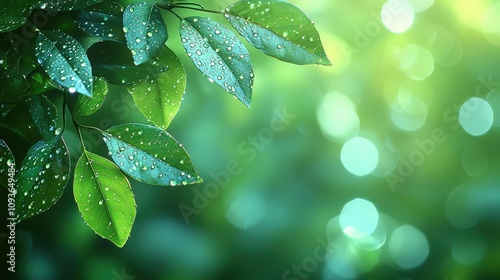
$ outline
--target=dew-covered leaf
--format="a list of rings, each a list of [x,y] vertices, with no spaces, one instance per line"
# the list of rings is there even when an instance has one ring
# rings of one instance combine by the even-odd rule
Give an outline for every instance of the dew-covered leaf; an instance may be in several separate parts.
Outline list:
[[[131,54],[127,47],[120,43],[107,41],[109,42],[105,42],[97,43],[90,47],[87,53],[93,68],[93,75],[96,76],[102,77],[109,83],[115,85],[131,85],[157,75],[167,69],[160,65],[147,62],[140,65],[135,65]]]
[[[91,35],[99,38],[103,40],[108,40],[120,42],[125,42],[125,38],[123,30],[123,20],[122,16],[123,12],[123,8],[117,3],[109,1],[106,1],[87,8],[78,12],[75,22],[82,30]]]
[[[128,47],[132,53],[136,65],[142,64],[155,56],[163,47],[168,38],[167,28],[164,22],[159,9],[155,4],[144,2],[137,2],[126,6],[123,16],[123,29]]]
[[[318,33],[312,21],[306,16],[302,10],[290,3],[280,0],[269,0],[265,1],[255,0],[241,0],[226,8],[223,13],[234,28],[254,46],[268,55],[272,56],[284,61],[299,64],[315,64],[332,65],[326,55]]]
[[[33,3],[29,0],[2,0],[2,4],[0,6],[0,32],[7,32],[11,31],[20,27],[24,24],[26,20],[33,8]]]
[[[99,235],[111,241],[118,247],[123,247],[129,237],[136,214],[136,203],[129,182],[126,177],[114,163],[100,156],[84,150],[75,167],[75,176],[73,186],[74,197],[81,215],[90,228],[91,228]]]
[[[19,74],[23,74],[25,73],[20,73],[20,66],[21,54],[12,49],[10,49],[6,52],[4,52],[0,51],[0,58],[3,62],[0,65],[0,77],[5,77],[14,76]]]
[[[70,177],[70,162],[69,153],[65,143],[61,137],[58,137],[50,142],[42,140],[38,142],[28,150],[27,154],[24,159],[16,176],[16,182],[17,190],[16,203],[17,223],[47,210],[59,200]]]
[[[36,1],[40,3],[37,7],[37,8],[44,9],[50,11],[67,11],[81,9],[85,8],[103,1],[104,0],[59,0],[55,1]]]
[[[21,100],[27,92],[29,88],[28,80],[22,75],[14,75],[16,76],[4,77],[0,78],[0,102],[3,103],[15,104],[21,101]]]
[[[133,178],[151,185],[165,186],[169,186],[185,185],[194,183],[198,183],[202,181],[194,169],[189,156],[184,149],[171,135],[159,128],[142,124],[124,124],[112,127],[105,132],[103,132],[104,140],[113,159],[118,165],[120,169]]]
[[[45,31],[39,33],[36,42],[36,46],[35,50],[38,61],[42,66],[47,74],[55,81],[62,86],[68,88],[70,93],[77,92],[88,96],[92,96],[92,87],[93,80],[90,62],[84,49],[79,42],[69,35],[59,31]]]
[[[101,107],[105,100],[105,98],[108,92],[108,86],[106,82],[101,78],[98,77],[94,79],[93,97],[90,97],[82,95],[79,95],[77,100],[73,111],[75,116],[87,116],[91,115],[97,111]]]
[[[16,105],[12,108],[8,107],[4,103],[0,103],[0,108],[2,108],[2,115],[0,119],[0,126],[7,128],[13,131],[30,143],[33,144],[40,140],[41,138],[29,113],[30,99],[27,99]]]
[[[41,72],[35,71],[30,77],[28,81],[30,88],[26,95],[29,96],[33,96],[38,95],[42,93],[46,93],[51,90],[56,90],[60,91],[64,89],[58,84],[53,81],[45,72]]]
[[[166,47],[154,58],[154,62],[168,69],[160,74],[151,77],[144,81],[128,87],[128,91],[131,93],[135,103],[138,108],[145,117],[154,124],[159,127],[166,129],[179,109],[186,86],[186,73],[181,62],[174,52]]]
[[[36,128],[44,141],[50,141],[54,139],[60,135],[62,131],[62,127],[58,124],[58,117],[57,110],[52,102],[42,95],[32,97],[29,106],[29,112],[32,118]]]
[[[216,22],[208,18],[194,17],[183,19],[180,26],[180,34],[182,43],[188,55],[195,65],[200,71],[227,91],[235,96],[246,105],[250,106],[253,81],[254,75],[249,53],[245,47],[233,32]]]
[[[15,171],[14,166],[15,168],[15,160],[11,150],[7,144],[3,139],[0,139],[0,185],[9,188],[9,177],[10,179],[11,183],[14,178],[15,177],[10,174],[14,174]]]
[[[50,141],[61,135],[62,128],[58,122],[58,114],[56,109],[52,102],[43,95],[39,95],[25,99],[11,109],[4,113],[0,119],[0,125],[13,131],[30,143],[34,144],[40,140]]]

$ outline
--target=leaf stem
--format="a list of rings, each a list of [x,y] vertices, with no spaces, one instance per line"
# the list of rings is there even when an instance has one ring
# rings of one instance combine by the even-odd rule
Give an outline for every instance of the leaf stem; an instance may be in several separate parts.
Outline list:
[[[156,5],[159,7],[163,9],[165,9],[173,13],[180,19],[183,19],[176,14],[172,11],[172,10],[176,8],[192,10],[204,12],[217,14],[221,15],[223,13],[222,12],[211,10],[205,9],[201,4],[191,3],[175,3],[177,4],[167,5]]]
[[[182,2],[178,2],[171,5],[174,7],[191,6],[195,6],[200,8],[204,10],[205,10],[204,6],[200,4],[196,3],[188,2],[184,3]]]
[[[222,14],[220,11],[209,10],[207,9],[194,7],[184,6],[177,6],[175,5],[171,7],[171,9],[176,8],[180,8],[185,9],[198,11],[210,13],[219,14],[219,15]]]

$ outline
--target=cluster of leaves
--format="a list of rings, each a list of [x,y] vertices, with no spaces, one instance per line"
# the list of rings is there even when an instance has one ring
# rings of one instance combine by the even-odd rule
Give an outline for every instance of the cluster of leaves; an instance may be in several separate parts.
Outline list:
[[[125,5],[119,1],[101,0],[8,0],[0,9],[0,128],[21,138],[29,144],[29,149],[14,153],[15,143],[0,140],[0,184],[7,186],[6,161],[13,163],[22,159],[16,174],[16,217],[18,222],[47,210],[59,200],[73,172],[73,191],[75,200],[84,220],[96,233],[120,247],[127,241],[136,215],[136,203],[127,177],[152,185],[163,186],[186,185],[201,182],[186,151],[166,130],[179,108],[186,88],[186,72],[178,57],[166,44],[169,37],[164,17],[173,16],[179,19],[179,36],[187,55],[203,74],[249,107],[251,98],[254,75],[249,52],[236,34],[211,18],[195,16],[183,18],[174,10],[185,9],[216,14],[226,19],[234,29],[252,45],[267,54],[281,60],[297,64],[330,64],[322,46],[319,35],[310,19],[296,6],[282,0],[240,0],[220,12],[207,10],[200,4],[169,0],[140,1]],[[83,122],[83,117],[94,115],[105,102],[109,85],[125,86],[132,97],[137,108],[147,119],[149,124],[125,123],[103,130]],[[72,171],[69,152],[63,137],[67,110],[80,139],[84,150]],[[91,129],[100,132],[109,151],[108,156],[98,155],[86,149],[81,129]],[[76,32],[67,26],[77,26],[80,33]]]

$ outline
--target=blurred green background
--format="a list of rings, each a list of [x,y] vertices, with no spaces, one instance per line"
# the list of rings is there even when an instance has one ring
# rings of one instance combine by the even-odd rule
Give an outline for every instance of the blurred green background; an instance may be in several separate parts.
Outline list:
[[[18,274],[22,279],[101,279],[105,280],[150,279],[186,280],[203,279],[491,279],[500,278],[500,179],[499,175],[500,103],[500,1],[475,0],[392,0],[289,0],[302,9],[315,22],[333,66],[295,66],[265,56],[249,46],[256,74],[252,106],[250,110],[201,75],[183,53],[176,33],[177,19],[167,19],[171,25],[168,45],[179,54],[188,72],[188,87],[181,109],[168,130],[188,151],[204,182],[195,186],[168,188],[154,187],[131,181],[138,207],[138,214],[129,241],[121,250],[93,233],[80,216],[69,186],[59,202],[48,211],[17,226]],[[105,106],[91,122],[103,128],[125,122],[145,120],[134,108],[130,96],[121,88],[112,88]],[[106,154],[105,146],[98,135],[86,134],[90,151]],[[80,148],[75,133],[69,130],[65,133],[75,162]],[[210,9],[221,10],[234,1],[197,1]],[[209,15],[222,22],[224,17]],[[194,12],[179,12],[187,16]]]

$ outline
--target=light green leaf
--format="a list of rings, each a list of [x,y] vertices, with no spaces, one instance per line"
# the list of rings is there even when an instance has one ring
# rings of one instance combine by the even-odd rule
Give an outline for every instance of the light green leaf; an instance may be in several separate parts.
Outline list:
[[[166,71],[150,78],[144,81],[128,87],[128,91],[131,93],[136,105],[143,115],[155,125],[164,129],[167,128],[179,109],[186,86],[186,73],[182,64],[174,52],[165,47],[154,60],[159,65],[165,67]]]
[[[180,29],[181,41],[188,55],[200,71],[227,91],[235,96],[246,105],[250,106],[253,81],[254,75],[249,53],[236,35],[220,24],[207,18],[191,17],[181,21]]]
[[[314,26],[313,22],[299,8],[288,2],[279,0],[269,0],[265,1],[255,0],[241,0],[226,8],[223,12],[226,17],[234,28],[254,46],[268,55],[272,56],[284,61],[299,64],[315,64],[332,65],[326,55],[321,42],[319,34]]]
[[[92,96],[92,87],[93,80],[90,62],[84,49],[79,42],[69,35],[59,31],[45,31],[39,33],[36,42],[36,46],[35,50],[38,61],[42,66],[47,74],[56,82],[62,86],[68,88],[70,93],[77,92],[88,96]]]
[[[88,225],[99,235],[111,241],[118,247],[123,247],[129,237],[136,215],[136,203],[129,182],[125,176],[114,163],[100,156],[84,150],[83,154],[78,161],[75,168],[75,177],[73,185],[73,189],[74,197],[81,215]]]
[[[75,116],[88,116],[93,114],[101,107],[105,100],[105,98],[108,92],[108,86],[106,82],[101,78],[95,78],[94,80],[93,97],[88,97],[83,95],[79,95],[73,110]]]
[[[80,11],[77,15],[75,22],[81,29],[91,35],[99,38],[103,40],[110,40],[125,43],[125,38],[123,30],[123,21],[122,16],[123,12],[123,8],[117,3],[109,1],[106,1]]]
[[[202,181],[194,169],[189,156],[184,149],[171,135],[159,128],[147,125],[139,124],[125,124],[112,127],[103,133],[106,144],[113,159],[118,165],[120,169],[133,178],[151,185],[167,186],[188,185],[186,184],[198,183]]]
[[[109,83],[115,85],[132,85],[145,80],[150,77],[153,77],[166,70],[166,68],[160,65],[147,62],[140,65],[135,65],[131,54],[127,47],[122,44],[115,42],[104,42],[94,44],[88,51],[88,56],[91,62],[93,70],[93,74],[96,76],[102,77]]]
[[[10,149],[6,142],[2,139],[0,139],[0,185],[5,186],[3,187],[9,188],[9,179],[10,177],[11,182],[14,176],[10,176],[10,171],[15,171],[14,166],[15,168],[15,160],[11,150]]]
[[[144,2],[136,2],[126,7],[123,16],[123,29],[128,47],[132,53],[136,65],[142,64],[155,56],[163,47],[168,38],[167,28],[164,22],[159,9],[155,4]]]
[[[16,183],[17,189],[16,203],[17,223],[47,210],[59,200],[70,177],[70,162],[69,153],[65,143],[61,137],[58,137],[50,142],[42,140],[38,142],[29,149],[16,176]]]

